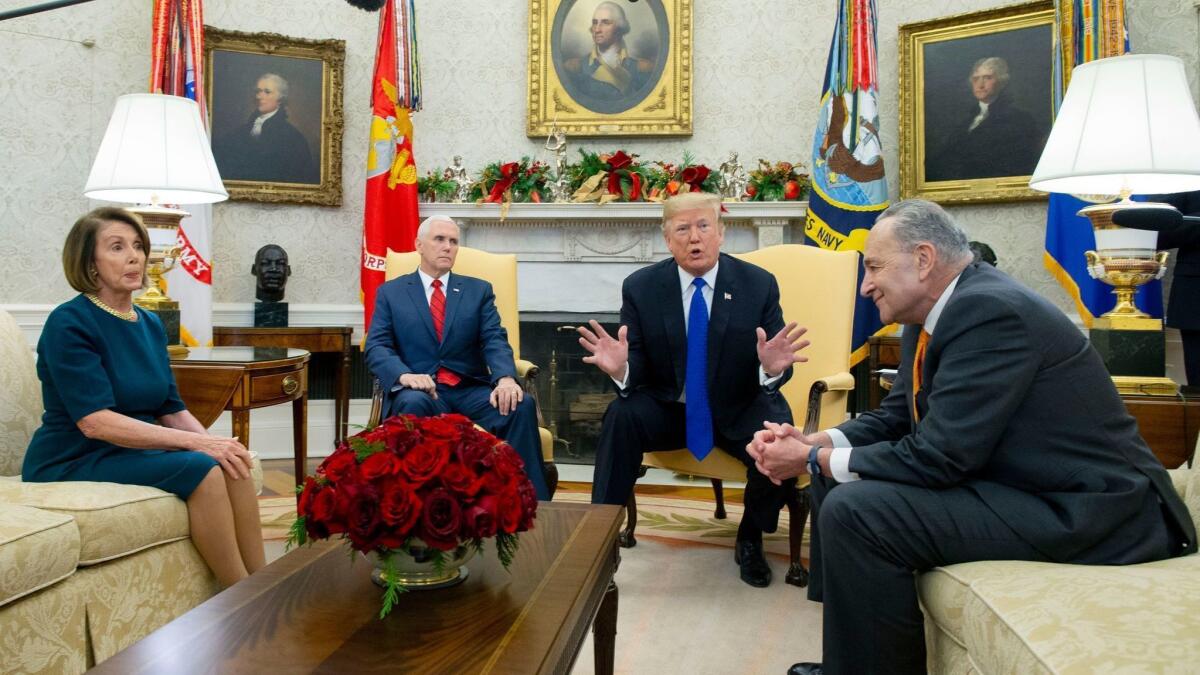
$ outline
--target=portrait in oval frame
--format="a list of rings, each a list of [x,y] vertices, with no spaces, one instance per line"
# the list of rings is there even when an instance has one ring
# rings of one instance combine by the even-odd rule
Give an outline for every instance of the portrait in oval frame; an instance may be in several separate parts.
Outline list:
[[[632,3],[621,0],[530,0],[530,48],[528,136],[545,137],[554,126],[572,136],[623,135],[691,135],[691,0],[644,0]]]

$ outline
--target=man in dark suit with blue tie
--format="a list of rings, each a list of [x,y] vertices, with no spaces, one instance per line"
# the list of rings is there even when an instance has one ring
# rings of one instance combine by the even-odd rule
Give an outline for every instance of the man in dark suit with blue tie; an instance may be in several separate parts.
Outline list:
[[[791,411],[778,388],[791,377],[792,363],[807,360],[796,353],[808,344],[794,323],[784,326],[777,281],[768,271],[719,252],[725,230],[720,220],[720,198],[712,194],[688,193],[665,201],[662,230],[672,257],[631,274],[624,282],[620,329],[614,339],[595,320],[580,330],[580,342],[591,355],[583,360],[597,366],[614,380],[620,394],[607,409],[598,442],[592,502],[624,505],[631,495],[645,451],[672,450],[685,446],[700,460],[716,447],[748,464],[744,515],[738,531],[735,555],[742,581],[754,586],[768,586],[772,576],[762,552],[762,533],[776,531],[778,514],[795,482],[774,486],[754,469],[744,447],[764,420],[791,420]]]
[[[880,407],[832,429],[806,436],[788,425],[767,424],[747,449],[765,475],[780,481],[806,471],[813,476],[810,599],[823,602],[823,663],[796,663],[789,675],[926,672],[924,632],[913,573],[951,564],[982,560],[1024,560],[1082,564],[1132,564],[1192,553],[1197,543],[1194,526],[1166,471],[1141,438],[1097,352],[1059,308],[988,264],[974,263],[966,237],[941,206],[912,199],[892,206],[879,216],[866,242],[862,294],[873,299],[885,323],[905,323],[898,376]]]
[[[458,412],[509,443],[522,458],[539,500],[549,500],[543,469],[535,408],[516,381],[514,356],[496,307],[492,286],[484,280],[450,273],[458,253],[459,226],[447,216],[431,216],[419,225],[415,246],[421,260],[418,270],[381,285],[365,345],[366,365],[390,394],[384,400],[384,415],[409,414],[424,416]]]

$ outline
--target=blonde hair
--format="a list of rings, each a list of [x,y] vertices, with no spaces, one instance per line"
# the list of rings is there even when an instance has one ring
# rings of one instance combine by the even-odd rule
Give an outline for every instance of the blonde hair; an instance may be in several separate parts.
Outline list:
[[[720,222],[721,199],[718,195],[702,192],[687,192],[669,198],[663,204],[662,229],[665,234],[667,227],[672,218],[680,212],[704,208],[711,209],[718,224]]]
[[[78,219],[71,228],[64,243],[62,258],[65,277],[72,288],[81,293],[96,293],[99,289],[96,276],[91,273],[94,268],[97,234],[107,223],[118,222],[127,224],[135,230],[148,260],[150,249],[149,235],[139,216],[125,209],[114,207],[101,207],[93,210]],[[148,286],[145,261],[143,265],[142,288]]]

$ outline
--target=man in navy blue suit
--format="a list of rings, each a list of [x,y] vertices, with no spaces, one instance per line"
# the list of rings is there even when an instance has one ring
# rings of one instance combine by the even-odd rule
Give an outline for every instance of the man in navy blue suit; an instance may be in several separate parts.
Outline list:
[[[696,192],[676,196],[664,203],[662,233],[671,257],[632,273],[623,283],[620,325],[615,338],[594,320],[579,329],[581,344],[590,354],[583,359],[611,377],[620,394],[606,410],[597,446],[592,503],[625,504],[632,494],[644,452],[687,447],[700,460],[716,447],[743,462],[748,468],[744,515],[737,534],[734,555],[742,581],[757,587],[769,586],[772,574],[763,554],[762,534],[776,532],[779,512],[795,482],[774,485],[756,470],[744,448],[764,420],[792,420],[791,410],[779,389],[791,376],[793,363],[808,360],[797,353],[809,344],[795,323],[784,324],[778,282],[768,271],[720,252],[724,234],[719,196]]]
[[[419,224],[415,246],[422,259],[417,270],[380,286],[365,346],[366,364],[389,394],[384,401],[384,417],[400,414],[428,416],[454,412],[467,416],[477,424],[508,442],[522,458],[539,500],[549,500],[541,457],[534,401],[526,399],[516,379],[514,356],[498,312],[491,284],[484,280],[451,273],[459,248],[459,227],[450,217],[434,215]]]

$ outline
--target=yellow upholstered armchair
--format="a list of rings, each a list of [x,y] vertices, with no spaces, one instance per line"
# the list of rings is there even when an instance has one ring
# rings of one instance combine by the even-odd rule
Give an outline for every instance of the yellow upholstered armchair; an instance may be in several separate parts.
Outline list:
[[[513,350],[518,377],[527,395],[533,398],[537,414],[547,487],[552,498],[558,484],[558,472],[553,460],[553,437],[546,427],[534,383],[539,367],[520,358],[520,339],[518,309],[517,263],[515,255],[491,253],[461,246],[452,272],[486,280],[492,285],[497,309]],[[415,252],[400,253],[390,252],[386,257],[385,277],[387,281],[415,270],[419,264],[419,254]],[[375,379],[368,426],[375,426],[380,420],[384,392],[379,382]]]
[[[806,434],[844,422],[849,394],[855,382],[848,371],[859,255],[852,251],[835,252],[804,245],[778,245],[735,256],[770,271],[779,282],[784,321],[795,321],[809,329],[806,337],[812,344],[802,352],[809,360],[794,366],[793,377],[781,388],[797,424],[802,424]],[[712,452],[700,463],[685,449],[645,453],[643,465],[711,479],[717,503],[714,517],[724,519],[723,480],[745,481],[746,467],[725,452]],[[789,537],[791,564],[786,577],[787,583],[803,587],[807,585],[808,573],[800,561],[800,547],[809,512],[808,477],[801,475],[797,493],[789,497]],[[636,545],[634,534],[637,518],[635,495],[630,497],[626,529],[621,534],[621,546]]]

